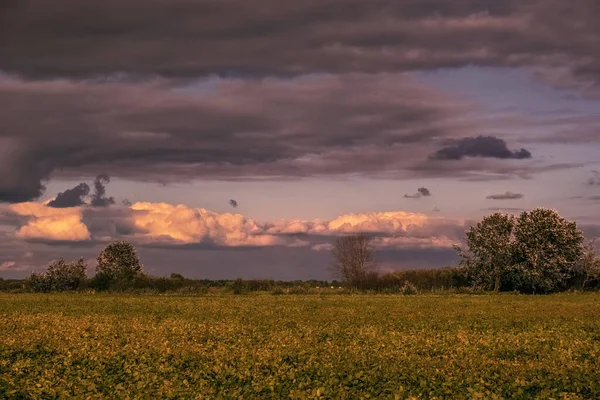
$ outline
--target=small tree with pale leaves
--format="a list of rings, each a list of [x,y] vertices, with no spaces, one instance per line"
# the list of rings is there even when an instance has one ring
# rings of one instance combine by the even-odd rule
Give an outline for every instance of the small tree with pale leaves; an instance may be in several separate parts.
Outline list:
[[[124,283],[131,282],[143,273],[141,264],[135,247],[129,241],[115,241],[107,246],[100,254],[97,259],[96,275],[100,278],[104,279],[111,283]]]
[[[471,227],[466,233],[466,243],[468,247],[467,252],[458,246],[454,246],[461,258],[460,266],[475,286],[498,292],[512,263],[514,216],[506,214],[495,213],[486,217],[475,226]]]
[[[335,277],[340,279],[350,286],[359,286],[365,282],[369,273],[374,271],[375,267],[374,256],[374,249],[372,243],[372,238],[363,234],[342,236],[337,239],[332,252],[333,259],[330,265],[330,270]]]
[[[513,282],[514,288],[522,292],[535,293],[546,293],[566,289],[569,281],[576,272],[576,266],[583,253],[584,236],[575,223],[562,218],[556,211],[542,208],[538,208],[527,212],[521,213],[516,222],[514,233],[515,237],[513,273],[514,277]]]

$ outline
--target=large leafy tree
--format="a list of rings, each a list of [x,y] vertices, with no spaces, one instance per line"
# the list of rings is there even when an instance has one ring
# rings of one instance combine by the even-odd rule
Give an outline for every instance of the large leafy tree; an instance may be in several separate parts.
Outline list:
[[[566,220],[553,210],[538,208],[531,211],[522,213],[516,218],[511,215],[496,213],[486,217],[479,223],[468,230],[466,236],[467,251],[457,247],[461,260],[460,265],[466,273],[473,285],[497,291],[503,289],[513,289],[528,293],[548,293],[566,288],[571,278],[577,274],[578,263],[583,254],[583,235],[575,223]]]
[[[575,272],[577,264],[583,254],[584,246],[584,236],[575,223],[562,218],[556,211],[548,209],[538,208],[528,212],[524,212],[518,217],[514,231],[515,238],[514,255],[514,283],[515,289],[525,292],[540,292],[545,293],[564,289]]]
[[[461,258],[461,265],[475,286],[496,291],[500,291],[503,279],[512,263],[514,218],[511,214],[495,213],[486,217],[475,226],[471,227],[466,233],[466,242],[469,250],[463,251],[459,246],[457,249]]]
[[[96,276],[112,283],[117,282],[131,282],[138,276],[142,274],[142,267],[135,247],[129,241],[115,241],[107,246],[100,254],[97,259]]]

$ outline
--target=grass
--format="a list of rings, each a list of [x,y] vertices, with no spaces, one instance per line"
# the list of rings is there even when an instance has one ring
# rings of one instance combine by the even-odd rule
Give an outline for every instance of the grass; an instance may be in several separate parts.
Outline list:
[[[600,398],[600,294],[568,294],[545,296],[499,295],[380,295],[276,296],[268,295],[183,297],[82,294],[0,294],[0,398],[382,398]]]

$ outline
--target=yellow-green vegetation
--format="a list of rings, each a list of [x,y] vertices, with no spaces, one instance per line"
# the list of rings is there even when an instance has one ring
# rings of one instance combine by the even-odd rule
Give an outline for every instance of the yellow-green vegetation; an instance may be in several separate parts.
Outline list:
[[[0,398],[362,398],[600,398],[600,294],[565,294],[545,296],[507,295],[315,295],[311,296],[233,295],[193,297],[74,294],[0,294]]]

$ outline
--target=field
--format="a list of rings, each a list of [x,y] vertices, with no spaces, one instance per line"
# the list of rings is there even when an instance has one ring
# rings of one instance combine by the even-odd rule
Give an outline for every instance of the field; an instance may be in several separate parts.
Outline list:
[[[544,296],[502,295],[314,295],[310,296],[234,295],[192,297],[176,296],[72,294],[0,294],[0,398],[393,398],[600,398],[600,295],[591,293]]]

